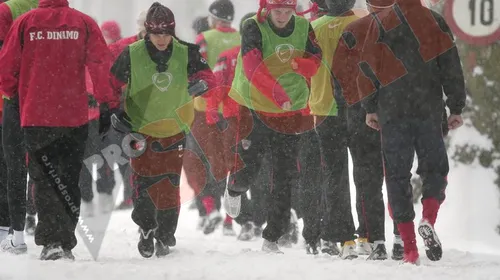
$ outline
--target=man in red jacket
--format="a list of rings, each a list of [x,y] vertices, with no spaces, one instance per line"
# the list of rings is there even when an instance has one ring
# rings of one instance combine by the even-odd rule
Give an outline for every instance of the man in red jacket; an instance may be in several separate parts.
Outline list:
[[[137,19],[137,34],[132,36],[121,39],[110,44],[109,43],[109,48],[111,52],[114,61],[116,60],[124,49],[133,43],[137,42],[139,40],[143,39],[146,34],[146,29],[145,31],[144,23],[146,19],[147,11],[142,11],[139,15]]]
[[[101,26],[101,30],[107,44],[111,44],[116,42],[122,39],[121,33],[121,29],[119,25],[116,21],[105,21]]]
[[[0,247],[3,252],[8,252],[16,254],[27,253],[27,247],[24,241],[24,231],[30,231],[25,227],[26,219],[26,193],[27,177],[26,154],[22,131],[20,123],[19,108],[19,103],[17,99],[7,100],[2,99],[3,103],[2,114],[6,122],[2,124],[1,131],[3,136],[2,145],[2,169],[3,173],[1,176],[3,183],[0,187],[0,240],[2,240]],[[38,0],[11,0],[4,3],[0,4],[0,49],[11,26],[16,19],[24,13],[37,6]],[[12,235],[6,236],[9,226],[12,231]],[[28,219],[33,221],[32,217]]]
[[[101,105],[100,132],[104,133],[110,128],[110,108],[115,108],[118,103],[117,97],[113,97],[109,82],[110,54],[97,24],[89,16],[70,8],[67,0],[41,0],[38,7],[22,16],[14,23],[7,36],[0,57],[0,90],[8,98],[19,96],[21,121],[30,162],[29,171],[37,188],[35,193],[36,205],[39,216],[39,221],[35,234],[35,244],[44,246],[40,256],[40,260],[75,259],[71,252],[77,243],[75,232],[80,210],[80,193],[78,182],[87,135],[88,109],[88,99],[85,86],[85,66],[88,67],[95,89],[94,96]]]

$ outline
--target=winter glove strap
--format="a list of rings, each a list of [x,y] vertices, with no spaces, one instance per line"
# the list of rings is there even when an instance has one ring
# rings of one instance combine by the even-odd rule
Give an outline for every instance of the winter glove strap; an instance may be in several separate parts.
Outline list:
[[[126,134],[132,133],[133,131],[131,121],[126,112],[119,110],[121,111],[117,111],[111,115],[111,122],[114,129],[119,132]]]
[[[189,94],[194,97],[198,97],[202,95],[207,92],[209,88],[207,83],[203,80],[194,80],[196,81],[189,82],[188,89]]]

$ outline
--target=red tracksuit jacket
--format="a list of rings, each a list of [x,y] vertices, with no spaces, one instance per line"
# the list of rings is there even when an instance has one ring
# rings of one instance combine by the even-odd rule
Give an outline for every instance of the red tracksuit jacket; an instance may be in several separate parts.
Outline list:
[[[86,93],[85,66],[87,66],[94,85],[94,96],[99,103],[108,103],[111,108],[119,106],[119,96],[113,96],[109,81],[109,71],[111,63],[111,55],[97,24],[88,16],[76,10],[69,8],[68,0],[41,0],[38,8],[25,14],[15,21],[6,38],[0,57],[0,91],[9,98],[19,95],[21,122],[22,127],[34,126],[55,127],[78,127],[88,122],[88,98]]]
[[[108,46],[111,53],[113,63],[116,60],[124,49],[131,44],[137,41],[138,39],[137,35],[135,35],[130,37],[121,39],[109,45]],[[94,87],[92,82],[91,77],[88,71],[86,71],[86,84],[87,92],[93,94],[94,90]],[[99,118],[100,113],[98,108],[89,108],[89,120],[94,120]]]
[[[135,35],[130,37],[124,38],[120,40],[109,45],[109,48],[111,52],[113,63],[117,59],[126,47],[138,41],[138,37],[139,36]]]
[[[237,46],[220,54],[213,71],[217,81],[218,89],[213,95],[206,99],[207,105],[206,115],[208,124],[215,124],[217,120],[212,117],[211,112],[216,112],[220,103],[223,103],[223,114],[224,118],[237,117],[239,112],[239,104],[229,97],[229,92],[234,78],[238,54],[239,54],[241,47]]]

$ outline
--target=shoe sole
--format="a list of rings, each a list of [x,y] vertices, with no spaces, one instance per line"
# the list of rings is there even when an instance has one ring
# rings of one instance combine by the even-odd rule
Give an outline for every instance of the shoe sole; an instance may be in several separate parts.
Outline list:
[[[389,259],[387,258],[389,257],[385,254],[386,255],[378,255],[373,257],[369,256],[367,259],[367,261],[381,261]]]
[[[419,235],[423,238],[426,249],[426,254],[428,258],[432,261],[439,261],[442,257],[442,247],[440,242],[434,230],[430,225],[426,224],[421,224],[418,229]]]
[[[393,255],[392,254],[391,259],[396,261],[400,261],[404,259],[404,256],[403,255],[399,255],[397,256]]]
[[[332,256],[337,256],[341,253],[340,252],[329,248],[327,249],[322,249],[321,252]]]
[[[9,253],[15,255],[20,255],[27,254],[28,252],[27,246],[23,248],[14,248],[2,249],[2,252],[7,253]]]
[[[154,255],[155,251],[154,241],[151,241],[152,244],[145,244],[141,242],[139,242],[138,246],[138,250],[142,257],[146,258],[150,258]],[[149,243],[149,241],[145,240],[143,242],[145,241]],[[152,245],[150,246],[145,246],[147,245]],[[147,247],[149,248],[144,248]]]
[[[358,258],[358,256],[356,255],[349,255],[351,256],[341,257],[342,260],[353,260]]]
[[[61,249],[61,251],[57,251],[52,253],[48,255],[43,256],[40,256],[40,260],[45,261],[54,261],[62,259],[64,259],[64,253]]]

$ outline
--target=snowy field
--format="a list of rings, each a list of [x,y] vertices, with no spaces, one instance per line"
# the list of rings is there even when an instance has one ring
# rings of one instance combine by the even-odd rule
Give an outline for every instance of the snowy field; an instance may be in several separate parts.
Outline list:
[[[285,255],[269,255],[259,252],[261,240],[249,242],[240,242],[230,237],[223,237],[219,230],[209,237],[195,230],[197,214],[193,211],[184,210],[181,215],[181,220],[178,231],[178,244],[170,255],[163,259],[141,259],[136,248],[138,237],[137,230],[131,220],[129,211],[116,212],[113,216],[104,241],[98,260],[94,261],[81,241],[74,251],[77,261],[42,262],[37,260],[41,249],[34,246],[33,241],[29,242],[29,256],[0,256],[0,262],[3,268],[0,272],[0,280],[19,279],[70,279],[74,280],[85,279],[127,280],[132,279],[174,279],[178,280],[193,279],[284,279],[288,280],[303,279],[385,279],[451,279],[500,279],[500,249],[496,255],[478,252],[469,252],[460,250],[454,245],[462,242],[456,232],[439,227],[445,249],[442,262],[432,263],[423,257],[422,266],[402,265],[391,260],[380,262],[368,262],[361,258],[353,261],[343,261],[337,258],[324,255],[314,257],[307,255],[301,245],[288,249],[284,249]],[[485,240],[484,245],[488,245],[493,240]]]
[[[196,230],[197,212],[188,210],[187,203],[181,213],[177,236],[177,245],[165,259],[143,259],[136,249],[138,238],[137,228],[130,219],[130,211],[113,212],[97,261],[94,261],[81,239],[74,251],[77,261],[43,262],[36,260],[42,248],[34,246],[32,238],[28,237],[29,254],[25,256],[0,255],[0,280],[21,279],[53,280],[64,279],[80,280],[101,279],[111,280],[148,279],[182,280],[191,279],[235,279],[239,280],[276,279],[294,280],[299,279],[382,279],[437,279],[441,280],[450,279],[483,279],[500,280],[500,236],[495,233],[495,228],[500,220],[499,195],[492,182],[494,178],[493,173],[475,167],[452,166],[447,194],[447,200],[443,206],[436,227],[444,247],[444,255],[442,261],[434,263],[426,259],[422,242],[418,239],[422,262],[421,266],[406,265],[390,260],[379,262],[369,262],[362,258],[351,261],[343,261],[338,258],[325,255],[314,256],[306,255],[301,241],[295,247],[288,249],[284,248],[285,255],[270,255],[260,252],[262,239],[242,243],[233,237],[223,237],[220,229],[210,236],[206,236],[201,232]],[[387,217],[386,230],[388,239],[387,246],[389,252],[392,248],[392,225]],[[416,206],[417,218],[420,217],[421,208]]]

